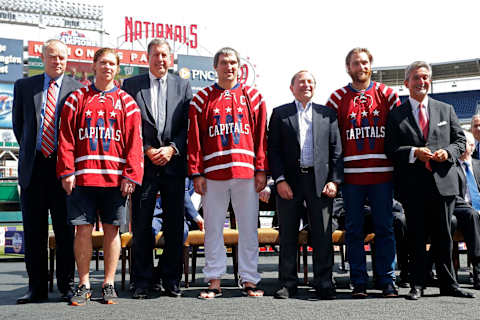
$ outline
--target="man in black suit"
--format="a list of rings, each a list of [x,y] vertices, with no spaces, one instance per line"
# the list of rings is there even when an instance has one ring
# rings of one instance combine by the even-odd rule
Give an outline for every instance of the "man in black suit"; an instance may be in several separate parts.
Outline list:
[[[65,193],[60,183],[56,177],[56,164],[58,128],[61,110],[68,95],[82,85],[68,76],[64,76],[68,55],[66,45],[59,40],[49,40],[43,45],[42,56],[45,72],[40,75],[17,80],[14,87],[13,116],[13,130],[20,147],[18,166],[18,179],[21,189],[21,203],[25,245],[25,260],[27,272],[29,276],[29,291],[23,296],[17,299],[17,303],[25,303],[42,301],[47,299],[48,295],[47,243],[48,239],[48,213],[51,217],[56,240],[57,262],[57,284],[62,296],[62,300],[68,301],[72,293],[74,278],[75,263],[73,251],[74,227],[67,224]]]
[[[480,207],[480,194],[478,186],[480,185],[480,160],[472,159],[472,154],[475,148],[475,140],[473,134],[467,131],[464,131],[466,138],[466,150],[463,155],[459,158],[457,169],[459,178],[460,192],[456,199],[455,208],[453,213],[457,220],[457,225],[463,234],[467,246],[468,254],[472,263],[473,275],[473,285],[474,289],[480,290],[480,217],[479,213]]]
[[[288,298],[296,294],[297,288],[296,254],[299,225],[299,212],[305,200],[307,206],[311,243],[313,251],[314,288],[319,299],[335,299],[335,291],[332,281],[333,251],[332,246],[332,213],[333,199],[337,192],[338,185],[342,181],[343,169],[341,157],[341,141],[335,112],[329,108],[312,102],[316,84],[313,75],[309,72],[304,70],[296,73],[292,78],[290,88],[296,101],[274,109],[269,123],[268,158],[276,185],[280,230],[280,256],[279,261],[280,289],[274,293],[276,298]]]
[[[435,248],[434,257],[440,284],[440,294],[461,297],[474,297],[471,293],[460,290],[455,277],[452,260],[451,218],[455,204],[455,196],[459,193],[458,179],[455,162],[465,149],[465,138],[457,117],[452,106],[429,98],[427,94],[431,84],[431,66],[424,62],[418,61],[408,66],[405,73],[405,86],[410,90],[410,98],[399,107],[392,110],[388,117],[385,138],[385,152],[394,163],[394,175],[398,199],[404,206],[407,224],[409,246],[412,251],[412,265],[411,288],[407,298],[413,300],[420,299],[425,286],[426,254],[426,239],[429,234]]]
[[[470,131],[473,135],[475,140],[474,152],[473,150],[472,158],[476,159],[480,159],[480,114],[476,114],[472,116],[470,124]]]
[[[152,219],[156,201],[156,193],[160,191],[162,207],[164,214],[164,228],[165,246],[162,260],[164,265],[160,266],[164,289],[168,295],[178,297],[182,295],[179,285],[182,269],[182,256],[184,213],[184,194],[186,170],[186,143],[188,108],[192,95],[190,84],[176,75],[167,72],[171,62],[171,50],[168,42],[162,39],[154,39],[148,44],[149,73],[130,78],[124,81],[122,88],[135,99],[141,110],[143,140],[145,156],[145,168],[142,186],[136,190],[132,198],[133,247],[134,253],[133,272],[136,289],[133,294],[133,298],[141,299],[149,297],[149,292],[153,279],[153,265],[152,256],[153,244],[151,238]]]

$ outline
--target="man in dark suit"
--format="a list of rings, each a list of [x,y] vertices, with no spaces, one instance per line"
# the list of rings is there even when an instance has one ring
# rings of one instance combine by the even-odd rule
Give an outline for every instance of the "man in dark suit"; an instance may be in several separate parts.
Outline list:
[[[408,238],[412,252],[412,265],[411,290],[406,299],[416,300],[420,298],[425,287],[426,253],[426,239],[429,234],[435,248],[434,257],[439,279],[440,294],[461,297],[474,297],[471,293],[460,290],[453,271],[452,255],[451,219],[455,203],[455,196],[459,193],[458,179],[455,162],[465,149],[465,138],[457,117],[452,106],[429,98],[427,94],[431,84],[431,68],[426,62],[418,61],[408,66],[405,73],[405,86],[410,90],[410,98],[399,107],[391,111],[388,117],[385,138],[385,150],[387,155],[394,163],[394,174],[398,199],[404,206],[407,224]]]
[[[473,134],[467,131],[464,131],[466,138],[466,150],[459,159],[457,169],[459,179],[460,191],[456,198],[455,208],[453,214],[457,220],[457,225],[463,234],[467,247],[469,257],[472,264],[473,274],[473,285],[474,289],[480,290],[480,217],[479,213],[480,207],[480,194],[478,186],[480,186],[480,160],[472,159],[472,154],[475,148],[475,140]]]
[[[167,72],[171,62],[171,50],[168,42],[162,39],[154,39],[148,44],[149,73],[130,78],[124,81],[122,88],[135,99],[141,110],[143,140],[145,156],[145,168],[142,186],[136,190],[132,198],[133,247],[134,253],[133,272],[136,289],[133,294],[133,298],[143,299],[149,297],[149,289],[152,284],[153,265],[152,256],[153,244],[151,238],[152,219],[155,206],[157,192],[160,191],[161,196],[162,208],[165,213],[164,220],[164,229],[165,245],[162,270],[163,285],[167,295],[178,297],[182,295],[179,285],[182,267],[182,256],[184,213],[184,194],[186,170],[186,143],[188,108],[192,95],[190,84],[187,80],[183,80],[176,75]]]
[[[13,115],[13,130],[20,147],[18,166],[18,179],[21,189],[21,203],[25,245],[25,260],[27,272],[29,276],[29,291],[23,296],[17,299],[17,303],[26,303],[46,300],[48,296],[47,242],[48,238],[48,213],[51,217],[56,240],[57,260],[57,284],[62,296],[62,300],[67,301],[73,293],[72,289],[74,280],[75,263],[73,251],[74,229],[67,224],[65,193],[60,183],[56,177],[56,164],[58,128],[61,110],[68,95],[83,85],[64,74],[66,68],[68,53],[65,44],[57,40],[50,40],[44,43],[42,51],[42,60],[44,64],[45,73],[16,81],[14,88]]]
[[[306,201],[311,242],[313,249],[314,288],[319,299],[335,299],[335,291],[332,281],[333,251],[332,246],[332,213],[333,199],[337,192],[338,185],[342,180],[343,170],[341,156],[341,141],[335,112],[329,108],[312,102],[315,88],[315,79],[309,71],[299,71],[292,78],[290,89],[295,97],[295,101],[274,109],[269,123],[268,158],[277,191],[277,207],[279,215],[280,233],[280,256],[279,261],[280,289],[275,292],[275,298],[288,298],[296,294],[297,288],[296,254],[299,225],[299,210]]]
[[[476,159],[480,159],[480,114],[476,114],[472,116],[470,124],[470,131],[473,135],[475,140],[474,152],[473,150],[472,158]]]

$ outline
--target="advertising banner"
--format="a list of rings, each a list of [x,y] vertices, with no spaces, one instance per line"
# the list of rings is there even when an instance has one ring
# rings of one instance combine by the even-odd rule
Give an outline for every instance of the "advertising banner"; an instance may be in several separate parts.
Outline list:
[[[203,88],[211,85],[216,82],[217,77],[216,72],[213,67],[213,58],[209,57],[185,55],[178,55],[177,60],[178,69],[178,73],[181,78],[190,80],[190,83],[194,94]]]
[[[13,82],[22,77],[23,67],[23,41],[19,40],[0,38],[0,82]]]
[[[13,83],[0,83],[0,128],[12,128],[12,118],[13,96],[13,87],[14,87]]]

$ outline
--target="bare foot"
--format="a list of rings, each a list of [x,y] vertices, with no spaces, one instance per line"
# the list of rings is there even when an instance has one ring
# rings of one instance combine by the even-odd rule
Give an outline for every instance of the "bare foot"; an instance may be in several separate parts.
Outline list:
[[[200,292],[199,298],[204,299],[211,299],[222,296],[222,291],[220,287],[220,279],[211,279],[210,282],[208,289]]]
[[[254,297],[261,297],[264,295],[264,291],[260,289],[257,289],[256,285],[254,283],[248,282],[244,282],[243,284],[244,290],[243,288],[245,296]]]

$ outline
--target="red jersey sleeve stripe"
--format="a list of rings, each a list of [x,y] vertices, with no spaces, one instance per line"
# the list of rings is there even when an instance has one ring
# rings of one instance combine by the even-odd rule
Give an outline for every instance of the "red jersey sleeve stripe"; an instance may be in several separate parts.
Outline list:
[[[202,113],[202,109],[200,108],[194,100],[192,100],[190,104],[200,113]]]

